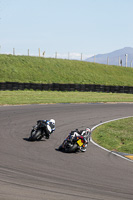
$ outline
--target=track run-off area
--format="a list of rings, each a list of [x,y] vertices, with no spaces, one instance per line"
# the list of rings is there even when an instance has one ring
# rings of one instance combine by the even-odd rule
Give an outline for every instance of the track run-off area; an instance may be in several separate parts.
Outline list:
[[[129,116],[133,116],[133,104],[120,103],[112,104],[90,104],[53,104],[9,106],[0,106],[0,200],[72,200],[133,200],[133,163],[129,161],[102,149],[91,142],[89,142],[86,153],[62,153],[57,150],[60,145],[71,130],[77,129],[83,129],[87,127],[91,128],[102,122]],[[51,136],[49,140],[42,139],[41,141],[29,142],[28,138],[30,135],[31,128],[35,125],[37,120],[44,119],[50,119],[54,118],[56,122],[56,130]]]

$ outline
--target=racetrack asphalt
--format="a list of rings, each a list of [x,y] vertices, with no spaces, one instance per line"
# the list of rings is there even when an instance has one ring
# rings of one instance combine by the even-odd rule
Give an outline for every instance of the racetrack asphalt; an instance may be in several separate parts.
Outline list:
[[[77,129],[83,129],[87,127],[93,128],[92,127],[102,122],[110,120],[133,115],[133,104],[88,104],[63,104],[12,106],[0,106],[0,200],[72,200],[121,200],[133,200],[133,163],[103,150],[96,146],[90,142],[85,153],[74,153],[68,154],[57,151],[57,149],[71,130]],[[27,140],[30,134],[30,130],[37,120],[42,119],[49,119],[53,117],[56,121],[56,131],[51,136],[49,140],[44,140],[37,142],[30,142]]]

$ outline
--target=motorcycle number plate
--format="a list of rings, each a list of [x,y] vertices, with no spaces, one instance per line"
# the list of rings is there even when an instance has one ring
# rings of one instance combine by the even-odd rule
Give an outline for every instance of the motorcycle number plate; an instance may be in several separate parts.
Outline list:
[[[77,142],[80,147],[81,145],[82,147],[83,143],[80,138]]]

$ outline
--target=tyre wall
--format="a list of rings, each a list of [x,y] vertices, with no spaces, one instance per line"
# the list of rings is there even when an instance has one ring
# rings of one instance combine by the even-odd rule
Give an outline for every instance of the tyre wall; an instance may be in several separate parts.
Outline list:
[[[108,92],[115,93],[126,93],[133,94],[133,87],[125,86],[113,86],[89,84],[57,84],[59,83],[46,84],[28,83],[10,82],[1,82],[0,85],[0,90],[20,90],[26,90],[24,89],[33,90],[42,90],[49,91],[47,90],[54,91],[73,91],[90,92],[88,91],[97,92],[103,92],[110,93]]]

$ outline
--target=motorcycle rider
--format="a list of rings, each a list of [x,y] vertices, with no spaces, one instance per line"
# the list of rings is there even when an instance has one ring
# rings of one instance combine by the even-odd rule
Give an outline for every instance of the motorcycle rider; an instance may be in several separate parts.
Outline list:
[[[81,151],[84,152],[86,151],[87,145],[90,140],[91,133],[91,129],[89,128],[84,129],[86,130],[80,130],[80,132],[77,128],[75,131],[71,131],[70,135],[69,133],[69,138],[73,140],[75,137],[82,136],[84,140],[84,142],[82,146],[80,148]]]
[[[53,119],[49,119],[51,120],[38,120],[37,123],[41,123],[39,122],[43,123],[43,124],[45,128],[45,135],[46,139],[49,139],[51,133],[52,134],[55,130],[55,120]]]

